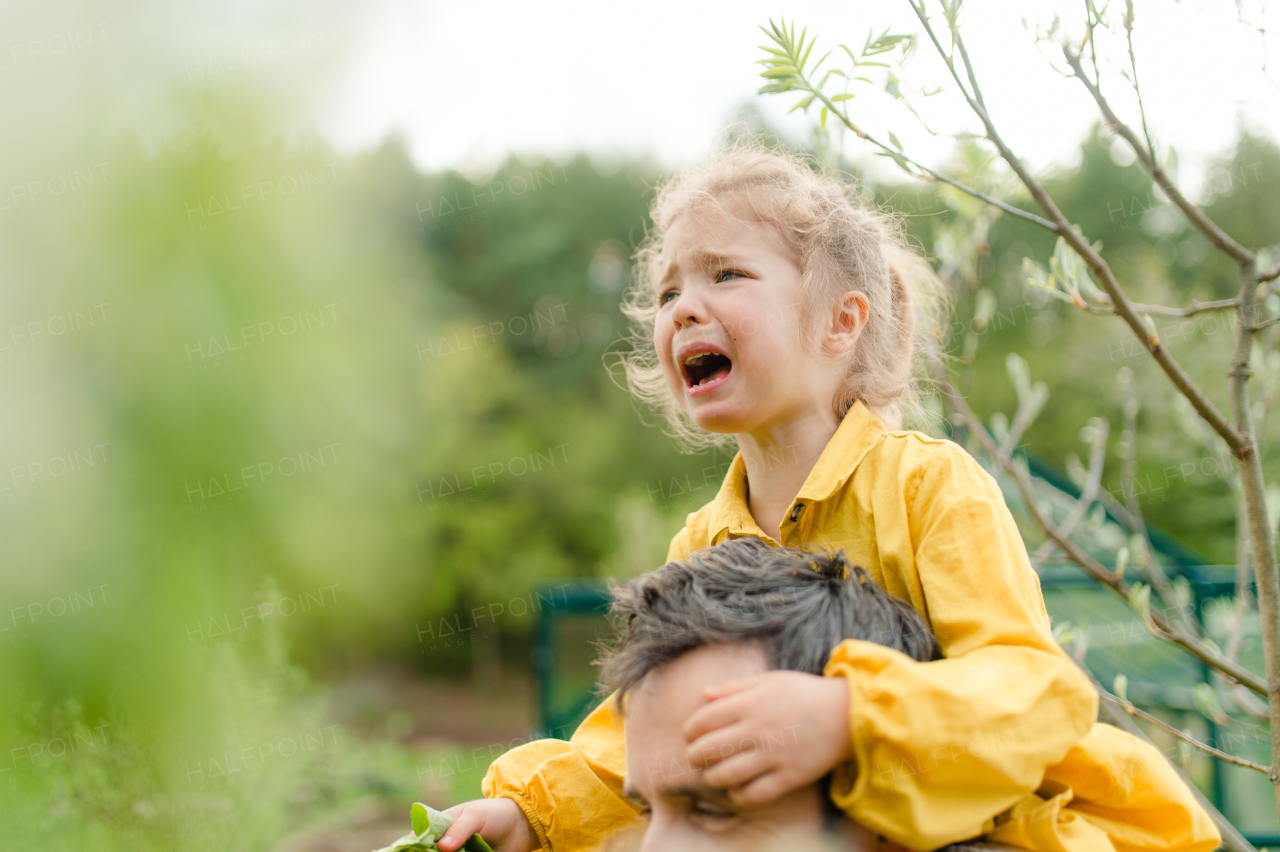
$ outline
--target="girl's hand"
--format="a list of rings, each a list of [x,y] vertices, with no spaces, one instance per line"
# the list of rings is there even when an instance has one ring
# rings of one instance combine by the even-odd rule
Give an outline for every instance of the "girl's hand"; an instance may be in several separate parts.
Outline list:
[[[792,671],[776,670],[736,681],[704,688],[709,703],[689,717],[683,731],[689,745],[685,756],[694,769],[706,767],[702,781],[712,788],[728,788],[731,801],[740,806],[761,806],[805,785],[814,783],[848,756],[850,734],[848,685],[843,677],[826,677]]]
[[[531,852],[540,848],[538,839],[528,820],[516,802],[507,798],[495,798],[472,801],[444,810],[454,821],[437,844],[441,852],[453,852],[474,834],[479,834],[497,852]]]

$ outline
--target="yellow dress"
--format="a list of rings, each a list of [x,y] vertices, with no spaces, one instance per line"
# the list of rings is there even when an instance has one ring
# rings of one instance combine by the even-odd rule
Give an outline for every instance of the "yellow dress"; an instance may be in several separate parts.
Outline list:
[[[831,798],[858,823],[909,849],[924,850],[979,836],[1029,849],[1059,852],[1162,850],[1209,851],[1219,843],[1215,826],[1161,755],[1129,734],[1096,722],[1097,696],[1085,675],[1053,640],[1037,576],[997,483],[959,445],[914,432],[889,432],[861,402],[854,404],[814,466],[780,527],[783,545],[842,549],[884,589],[913,605],[934,629],[946,659],[922,663],[875,643],[850,639],[834,649],[825,674],[846,678],[850,691],[851,754],[836,770]],[[541,740],[507,752],[492,765],[481,787],[486,797],[512,797],[529,818],[545,849],[563,852],[593,851],[610,832],[636,821],[636,809],[620,796],[625,765],[623,722],[609,699],[585,720],[569,741]],[[671,543],[668,559],[680,559],[703,547],[746,535],[777,543],[759,528],[747,507],[745,462],[739,453],[715,499],[692,515]]]

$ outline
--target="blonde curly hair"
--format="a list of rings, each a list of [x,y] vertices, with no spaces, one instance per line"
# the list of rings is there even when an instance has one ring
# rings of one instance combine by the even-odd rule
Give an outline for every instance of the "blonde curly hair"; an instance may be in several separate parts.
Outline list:
[[[737,143],[714,156],[705,166],[687,168],[662,184],[650,209],[653,226],[635,253],[635,272],[621,307],[631,322],[630,349],[619,355],[631,393],[663,416],[669,432],[688,452],[726,444],[731,438],[699,429],[668,389],[654,345],[654,324],[658,309],[656,284],[663,268],[662,243],[676,220],[712,206],[721,209],[730,201],[745,201],[756,220],[776,227],[800,271],[802,299],[798,331],[804,344],[822,358],[820,321],[841,294],[855,288],[866,294],[870,307],[869,318],[852,351],[838,358],[845,378],[832,404],[839,419],[860,399],[893,429],[902,425],[905,414],[922,418],[920,364],[926,351],[935,349],[941,314],[946,306],[944,289],[925,259],[906,245],[896,219],[866,208],[858,199],[854,187],[816,170],[808,158],[769,150],[755,143]]]

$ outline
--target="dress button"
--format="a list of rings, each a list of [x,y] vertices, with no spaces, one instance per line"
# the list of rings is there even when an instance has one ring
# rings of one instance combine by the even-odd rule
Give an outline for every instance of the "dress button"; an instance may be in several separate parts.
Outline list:
[[[804,510],[804,504],[797,504],[792,510],[789,517],[792,522],[798,521]]]

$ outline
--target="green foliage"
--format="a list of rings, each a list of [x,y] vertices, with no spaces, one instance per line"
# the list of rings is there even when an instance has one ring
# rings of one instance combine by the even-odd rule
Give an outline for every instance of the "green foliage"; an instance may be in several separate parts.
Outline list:
[[[1102,488],[1123,505],[1131,494],[1140,504],[1145,517],[1219,565],[1235,562],[1235,505],[1231,495],[1232,461],[1214,435],[1206,436],[1199,418],[1180,416],[1183,406],[1167,392],[1167,381],[1126,326],[1114,317],[1083,313],[1074,303],[1073,292],[1096,306],[1107,304],[1086,270],[1066,266],[1055,236],[1007,215],[996,216],[988,228],[977,218],[985,205],[944,186],[876,186],[875,200],[904,214],[904,225],[912,240],[953,272],[955,298],[949,351],[959,359],[960,381],[977,412],[1013,411],[1018,402],[1014,387],[1000,378],[1011,350],[1027,360],[1030,375],[1048,385],[1052,399],[1021,440],[1051,462],[1077,452],[1079,428],[1097,415],[1121,424],[1126,402],[1141,402],[1135,436],[1138,458],[1135,476],[1124,481],[1121,428],[1113,428]],[[1092,241],[1105,245],[1109,261],[1136,302],[1174,306],[1234,296],[1236,275],[1153,187],[1139,165],[1122,156],[1121,145],[1098,128],[1083,142],[1078,166],[1053,172],[1044,183],[1067,217]],[[1280,239],[1280,152],[1271,144],[1245,133],[1206,187],[1211,215],[1231,217],[1232,198],[1244,200],[1253,231],[1265,246]],[[1149,326],[1222,410],[1231,410],[1223,374],[1234,344],[1234,313],[1221,312],[1181,318],[1152,315]],[[960,150],[946,170],[972,185],[1008,187],[999,165],[971,158]],[[1260,397],[1275,393],[1267,364],[1275,345],[1270,335],[1254,359]],[[1269,416],[1259,424],[1266,469],[1276,465],[1277,419]],[[1030,210],[1030,201],[1004,189],[997,195]],[[976,238],[983,239],[965,269],[960,256]]]
[[[437,842],[454,822],[451,817],[424,804],[415,802],[411,808],[412,832],[403,836],[394,843],[376,852],[400,852],[400,850],[423,850],[429,852],[438,849]],[[492,852],[491,848],[478,834],[474,834],[460,847],[467,852]]]
[[[324,681],[331,673],[390,660],[438,674],[469,665],[473,645],[441,637],[441,621],[479,618],[470,633],[503,636],[509,665],[521,666],[536,614],[513,606],[541,584],[574,577],[625,576],[657,566],[685,516],[715,496],[731,454],[680,455],[607,373],[603,360],[625,327],[618,305],[658,171],[652,164],[508,159],[487,173],[420,173],[397,138],[350,158],[308,135],[275,136],[270,117],[283,111],[261,87],[170,93],[186,133],[140,139],[123,125],[107,145],[97,123],[53,139],[32,116],[56,101],[40,95],[0,142],[6,160],[54,174],[104,161],[96,185],[25,206],[0,229],[0,312],[6,316],[0,444],[5,447],[0,626],[0,825],[6,848],[178,849],[187,847],[266,848],[299,824],[342,809],[368,793],[416,796],[414,762],[395,742],[365,743],[332,722]],[[981,218],[981,205],[942,186],[863,184],[870,199],[900,211],[911,239],[955,268],[956,311],[949,340],[977,410],[1043,410],[1021,440],[1052,460],[1079,451],[1081,426],[1142,398],[1137,444],[1145,515],[1224,563],[1233,557],[1234,521],[1228,483],[1203,465],[1218,456],[1156,395],[1148,362],[1127,356],[1128,330],[1024,285],[1023,258],[1056,292],[1099,301],[1089,275],[1056,250],[1053,238],[1012,217]],[[1165,210],[1136,165],[1118,165],[1109,141],[1096,134],[1084,142],[1080,164],[1048,181],[1067,215],[1110,252],[1144,301],[1222,297],[1233,280]],[[1246,134],[1223,164],[1235,181],[1218,186],[1209,208],[1230,230],[1274,244],[1280,224],[1280,158],[1271,142]],[[801,74],[858,84],[912,42],[887,32],[812,62],[813,39],[782,25],[771,30],[773,85],[802,85]],[[1198,322],[1184,334],[1156,327],[1185,363],[1209,379],[1229,336]],[[957,148],[956,169],[999,185],[1008,179],[972,146]],[[92,92],[72,92],[55,113],[72,121],[94,115]],[[1274,350],[1255,356],[1258,376],[1280,376]],[[822,105],[843,121],[851,90]],[[1127,487],[1109,465],[1106,487],[1121,498]],[[889,68],[886,87],[899,96],[906,85]],[[1191,459],[1195,474],[1165,477]]]

